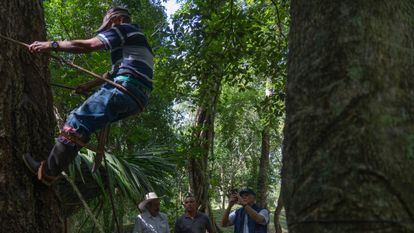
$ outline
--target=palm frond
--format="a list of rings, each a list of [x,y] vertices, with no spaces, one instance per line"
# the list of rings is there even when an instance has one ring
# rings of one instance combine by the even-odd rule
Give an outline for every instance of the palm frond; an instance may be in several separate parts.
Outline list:
[[[152,151],[138,152],[133,155],[117,156],[105,152],[105,156],[107,163],[107,168],[102,170],[103,166],[94,174],[90,173],[101,190],[103,195],[106,196],[108,185],[105,181],[105,176],[109,176],[113,191],[120,191],[125,196],[135,203],[146,193],[150,191],[155,191],[161,194],[165,193],[168,189],[166,184],[169,183],[170,178],[176,173],[176,166],[174,160],[167,157],[165,155],[170,153],[170,151],[160,150],[156,150]],[[95,154],[93,151],[85,149],[77,158],[69,170],[71,176],[75,176],[78,174],[83,182],[85,182],[84,176],[86,175],[82,169],[80,164],[84,163],[87,167],[89,171],[91,171]]]

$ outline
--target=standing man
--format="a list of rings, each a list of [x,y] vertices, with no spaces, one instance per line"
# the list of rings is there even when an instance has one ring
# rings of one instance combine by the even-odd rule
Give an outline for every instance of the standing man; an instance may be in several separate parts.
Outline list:
[[[269,221],[269,211],[256,205],[255,202],[256,194],[252,189],[246,188],[241,190],[240,190],[238,194],[232,194],[230,198],[229,204],[222,218],[221,223],[222,227],[234,225],[234,233],[267,233],[267,225]],[[230,212],[232,208],[236,203],[242,206],[242,207],[234,211]]]
[[[209,217],[205,214],[198,211],[199,206],[194,196],[190,194],[185,197],[183,204],[186,213],[176,220],[174,232],[177,233],[204,233],[207,231],[210,233],[212,232],[212,226]]]
[[[136,97],[134,98],[107,83],[103,85],[78,108],[72,111],[68,117],[60,135],[47,160],[39,162],[33,159],[30,154],[23,155],[23,159],[30,170],[37,175],[39,180],[50,185],[57,177],[75,158],[80,150],[89,140],[92,133],[103,128],[109,123],[114,122],[129,116],[142,112],[148,101],[149,94],[152,89],[153,65],[153,54],[145,36],[137,25],[131,24],[130,14],[126,8],[115,7],[108,10],[96,37],[84,40],[33,42],[28,49],[33,53],[39,53],[53,51],[60,51],[72,53],[85,53],[105,49],[110,51],[112,70],[106,77],[123,86]],[[78,92],[87,91],[104,83],[99,78],[76,87]]]
[[[168,218],[166,214],[160,212],[160,200],[154,191],[146,194],[145,198],[138,206],[142,213],[143,214],[138,215],[134,228],[132,233],[169,233],[169,229]]]

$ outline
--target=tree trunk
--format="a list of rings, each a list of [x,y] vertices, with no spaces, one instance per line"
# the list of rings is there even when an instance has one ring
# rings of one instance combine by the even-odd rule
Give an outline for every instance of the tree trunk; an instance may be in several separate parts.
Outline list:
[[[209,143],[211,135],[211,129],[209,129],[211,121],[211,118],[207,112],[207,110],[201,107],[200,107],[197,114],[196,121],[196,128],[202,129],[196,133],[197,147],[194,149],[197,151],[195,155],[190,158],[190,164],[189,168],[190,176],[190,183],[191,189],[196,197],[197,201],[200,205],[200,209],[204,212],[207,208],[208,204],[208,192],[209,182],[208,169],[208,165]]]
[[[269,130],[269,126],[265,126],[265,127],[262,131],[262,142],[261,155],[259,167],[259,170],[257,186],[257,201],[258,205],[264,208],[268,207],[267,206],[267,195],[268,187],[269,165],[269,147],[270,139]]]
[[[414,106],[414,80],[412,76],[414,72],[414,4],[412,0],[384,1],[365,0],[361,1],[350,1],[294,0],[291,4],[292,21],[290,35],[286,109],[286,120],[284,134],[282,181],[283,200],[287,213],[289,232],[321,233],[326,232],[414,232]]]
[[[204,212],[209,215],[213,225],[213,233],[217,231],[216,226],[210,204],[208,191],[210,186],[209,175],[208,158],[212,153],[212,149],[214,138],[214,122],[216,107],[220,86],[220,81],[206,78],[206,82],[204,88],[201,92],[201,103],[197,111],[194,138],[194,148],[195,154],[190,157],[189,161],[189,165],[190,187],[200,205],[200,211]]]
[[[280,215],[283,208],[282,194],[280,193],[277,201],[277,205],[274,214],[274,219],[275,233],[283,233],[282,228],[280,221]]]
[[[272,86],[272,81],[269,77],[266,82],[265,99],[263,103],[264,108],[261,108],[260,112],[261,117],[265,122],[264,127],[262,131],[262,136],[261,155],[260,160],[258,177],[257,186],[257,202],[262,208],[267,208],[267,200],[268,184],[270,165],[270,132],[271,126],[270,121],[267,115],[275,113],[269,107],[269,103],[271,103],[271,98],[274,94],[274,90]]]
[[[0,39],[0,75],[1,79],[0,96],[0,195],[0,232],[16,233],[27,232],[31,233],[44,232],[63,232],[63,222],[60,216],[60,206],[54,190],[38,182],[34,175],[29,172],[21,158],[23,153],[31,152],[36,159],[46,159],[52,144],[52,138],[54,134],[54,122],[52,95],[48,84],[49,80],[48,60],[47,55],[33,55],[23,46]],[[43,17],[42,1],[36,0],[0,1],[0,34],[28,43],[37,40],[45,40],[46,36]]]

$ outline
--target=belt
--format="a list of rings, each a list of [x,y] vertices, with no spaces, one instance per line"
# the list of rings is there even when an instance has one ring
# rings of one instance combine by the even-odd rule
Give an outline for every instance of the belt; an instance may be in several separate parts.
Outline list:
[[[115,77],[114,81],[125,81],[130,83],[136,86],[136,87],[140,87],[142,90],[148,94],[152,91],[152,88],[149,87],[144,84],[138,79],[135,76],[127,74],[122,74],[124,75],[120,75],[116,77]]]

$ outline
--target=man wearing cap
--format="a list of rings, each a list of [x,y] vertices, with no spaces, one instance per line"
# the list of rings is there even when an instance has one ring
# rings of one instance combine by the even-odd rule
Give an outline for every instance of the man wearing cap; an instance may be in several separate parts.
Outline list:
[[[166,214],[160,212],[160,200],[158,196],[153,192],[149,192],[151,193],[146,194],[145,198],[138,206],[142,213],[143,214],[138,215],[133,231],[133,233],[169,233],[169,229],[168,218]]]
[[[66,121],[55,145],[51,151],[47,160],[38,162],[29,154],[23,155],[23,159],[31,171],[37,175],[39,180],[47,184],[52,183],[57,177],[75,158],[78,152],[89,140],[92,133],[103,128],[108,124],[143,111],[148,102],[149,93],[152,89],[153,65],[153,52],[139,26],[131,23],[131,18],[127,8],[115,7],[108,10],[99,29],[96,36],[90,39],[82,40],[34,42],[28,48],[33,53],[37,53],[53,51],[60,51],[72,53],[85,53],[105,49],[110,51],[112,69],[106,77],[125,87],[134,97],[119,90],[110,84],[97,79],[81,85],[77,87],[77,92],[84,92],[102,84],[104,84],[78,108],[71,112]]]
[[[232,194],[230,198],[229,204],[222,218],[221,223],[223,227],[234,225],[234,233],[267,233],[267,225],[269,221],[269,211],[256,205],[255,202],[256,194],[251,188],[245,188],[240,190],[238,194]],[[242,206],[242,207],[234,211],[230,212],[232,208],[236,203]]]
[[[176,221],[174,229],[174,233],[205,233],[206,231],[210,233],[212,232],[212,226],[209,217],[205,214],[198,211],[198,204],[195,198],[192,194],[188,194],[185,198],[183,204],[185,210],[185,214],[183,215]]]

